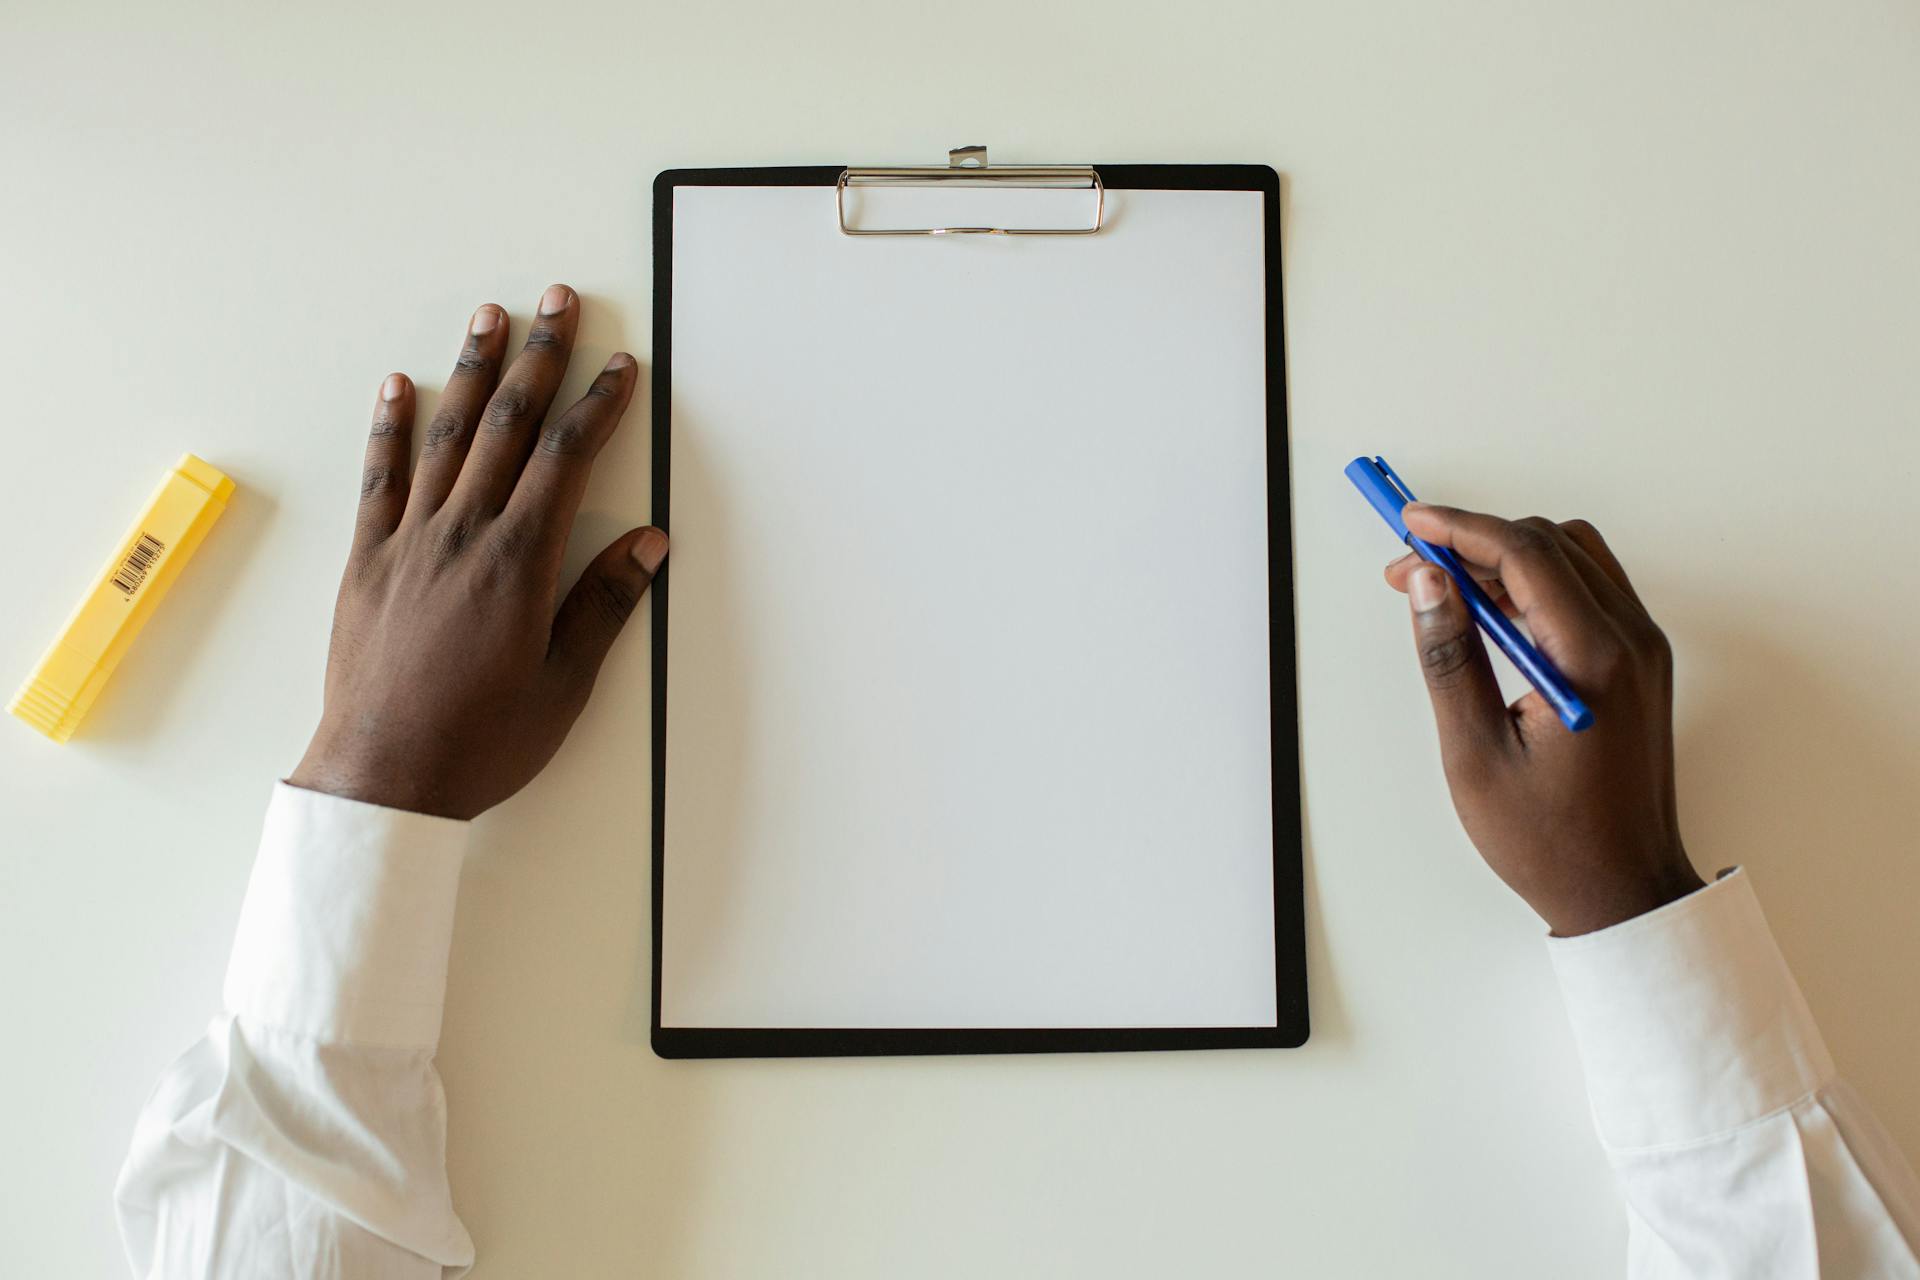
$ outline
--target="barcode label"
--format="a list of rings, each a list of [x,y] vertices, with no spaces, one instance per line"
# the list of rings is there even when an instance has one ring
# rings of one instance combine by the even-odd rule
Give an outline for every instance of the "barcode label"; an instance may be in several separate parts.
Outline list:
[[[117,588],[130,597],[141,584],[152,566],[157,560],[164,549],[164,544],[149,534],[143,532],[111,581]]]

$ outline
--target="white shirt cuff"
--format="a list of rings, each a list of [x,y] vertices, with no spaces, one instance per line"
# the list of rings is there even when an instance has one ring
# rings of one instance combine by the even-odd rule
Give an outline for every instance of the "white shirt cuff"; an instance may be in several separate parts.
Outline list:
[[[1794,1104],[1833,1079],[1834,1066],[1800,991],[1776,945],[1745,872],[1735,869],[1714,883],[1659,909],[1592,934],[1547,941],[1586,1070],[1589,1095],[1602,1142],[1617,1150],[1686,1143],[1732,1130]]]
[[[223,994],[231,1013],[318,1041],[433,1049],[439,1038],[458,881],[469,827],[466,822],[384,808],[279,783],[274,790],[235,938]]]

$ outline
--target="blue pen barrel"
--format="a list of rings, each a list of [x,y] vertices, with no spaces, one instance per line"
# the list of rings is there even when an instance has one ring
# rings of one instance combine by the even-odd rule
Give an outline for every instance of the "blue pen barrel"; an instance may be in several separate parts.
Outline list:
[[[1594,724],[1593,713],[1547,660],[1489,598],[1450,549],[1429,544],[1409,533],[1402,510],[1415,496],[1382,457],[1354,459],[1343,472],[1399,539],[1413,548],[1420,556],[1444,569],[1455,582],[1473,618],[1548,702],[1569,731],[1579,732]]]
[[[1533,686],[1547,700],[1568,730],[1578,732],[1591,726],[1594,719],[1592,712],[1566,683],[1564,677],[1548,663],[1519,628],[1499,608],[1450,549],[1429,544],[1409,534],[1408,542],[1424,557],[1446,570],[1455,582],[1471,614]]]

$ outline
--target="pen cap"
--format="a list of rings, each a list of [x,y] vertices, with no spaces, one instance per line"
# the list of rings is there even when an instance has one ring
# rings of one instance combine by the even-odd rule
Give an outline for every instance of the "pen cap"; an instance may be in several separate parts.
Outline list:
[[[1345,474],[1368,502],[1387,523],[1398,538],[1405,542],[1409,534],[1402,515],[1407,499],[1375,459],[1361,457],[1353,460],[1345,469]]]

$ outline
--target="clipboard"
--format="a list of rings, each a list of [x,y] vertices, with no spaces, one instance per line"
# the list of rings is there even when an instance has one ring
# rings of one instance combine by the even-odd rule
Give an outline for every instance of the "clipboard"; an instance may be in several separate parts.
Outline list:
[[[960,148],[945,166],[671,169],[654,182],[653,521],[674,537],[674,555],[652,586],[652,1048],[664,1058],[954,1054],[1295,1047],[1308,1038],[1279,181],[1271,167],[1234,165],[989,166],[984,148]],[[1164,330],[1171,349],[1212,324],[1232,340],[1193,347],[1195,366],[1219,365],[1232,426],[1130,423],[1127,397],[1083,378],[1080,393],[1116,422],[1112,467],[1103,467],[1100,429],[1042,364],[1080,297],[1129,348]],[[1132,627],[1114,606],[1125,558],[1047,511],[1051,498],[1123,504],[1094,523],[1123,537],[1134,512],[1190,512],[1206,562],[1159,574]],[[1098,733],[1084,721],[1138,702],[1193,768],[1155,762],[1146,732]],[[959,189],[986,193],[988,217],[877,217],[872,195],[908,191],[910,216]],[[1040,535],[993,544],[1007,571],[971,563],[949,517],[964,513],[990,531],[1008,520]],[[1037,402],[1061,411],[965,450],[953,438]],[[1088,273],[1128,259],[1128,235],[1169,247],[1137,259],[1155,278],[1136,287]],[[1237,245],[1183,264],[1170,218],[1191,217],[1194,235]],[[1023,395],[971,361],[976,342],[1025,379]],[[970,479],[962,496],[923,461],[930,454]],[[1046,204],[1046,220],[1008,211],[1013,193]],[[862,365],[862,339],[907,358]],[[1024,490],[1028,463],[1067,482]],[[924,418],[960,426],[940,438],[912,436]],[[1052,645],[1057,661],[1035,674],[1023,655]],[[954,600],[922,578],[937,571],[959,580]],[[1047,627],[1091,627],[1109,623],[1059,644]],[[1084,358],[1117,360],[1090,332]],[[929,372],[921,386],[899,384],[902,366]],[[1047,452],[1073,434],[1078,455]]]

